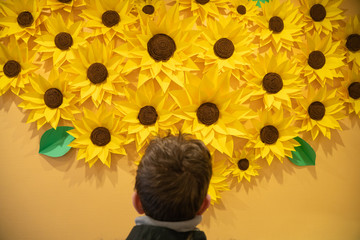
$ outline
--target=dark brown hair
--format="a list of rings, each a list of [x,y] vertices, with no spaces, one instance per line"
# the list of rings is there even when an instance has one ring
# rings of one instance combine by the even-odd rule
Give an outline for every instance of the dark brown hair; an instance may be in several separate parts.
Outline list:
[[[209,184],[212,174],[212,169],[211,156],[204,143],[199,140],[189,138],[185,135],[180,134],[177,136],[170,135],[164,138],[157,138],[151,141],[142,158],[137,171],[135,187],[146,215],[160,221],[182,221],[194,218],[196,214],[199,210],[207,194]]]

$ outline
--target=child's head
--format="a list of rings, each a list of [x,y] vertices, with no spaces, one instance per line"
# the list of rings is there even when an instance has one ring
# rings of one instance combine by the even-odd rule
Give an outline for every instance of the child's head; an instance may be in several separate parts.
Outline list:
[[[207,193],[212,173],[211,155],[205,145],[200,140],[192,139],[187,139],[183,134],[178,136],[168,136],[164,138],[158,138],[151,141],[138,167],[135,186],[136,192],[133,199],[135,208],[141,213],[143,212],[148,216],[160,221],[182,221],[194,218],[197,214],[201,214],[208,206],[209,200]]]

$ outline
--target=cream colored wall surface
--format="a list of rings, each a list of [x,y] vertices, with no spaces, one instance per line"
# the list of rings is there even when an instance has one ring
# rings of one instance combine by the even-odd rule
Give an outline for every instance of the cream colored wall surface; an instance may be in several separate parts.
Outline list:
[[[64,158],[51,158],[38,154],[39,140],[45,129],[37,130],[35,124],[25,124],[27,115],[16,106],[21,102],[12,94],[8,93],[0,97],[0,240],[124,240],[134,224],[134,219],[137,215],[131,204],[131,196],[134,184],[135,168],[126,158],[115,157],[111,168],[97,164],[91,169],[82,161],[75,161],[76,151],[72,149]],[[354,116],[342,121],[343,132],[334,132],[332,141],[322,138],[312,144],[317,153],[316,167],[298,167],[287,161],[282,164],[276,160],[271,167],[264,165],[259,177],[250,183],[232,185],[232,191],[222,193],[222,202],[207,211],[199,227],[206,232],[209,240],[260,240],[264,239],[289,240],[360,240],[360,120]],[[346,13],[352,15],[360,13],[360,0],[348,0],[342,6],[350,10]],[[305,138],[308,142],[312,142],[309,138]]]

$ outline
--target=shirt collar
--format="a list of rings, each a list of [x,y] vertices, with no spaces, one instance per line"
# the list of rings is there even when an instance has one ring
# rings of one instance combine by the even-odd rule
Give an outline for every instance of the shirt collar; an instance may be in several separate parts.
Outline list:
[[[172,222],[160,221],[154,219],[148,216],[141,216],[136,218],[135,221],[136,225],[150,225],[154,226],[165,227],[173,230],[179,232],[185,232],[192,231],[196,230],[196,226],[200,223],[202,219],[202,215],[196,215],[196,217],[192,219],[185,221]]]

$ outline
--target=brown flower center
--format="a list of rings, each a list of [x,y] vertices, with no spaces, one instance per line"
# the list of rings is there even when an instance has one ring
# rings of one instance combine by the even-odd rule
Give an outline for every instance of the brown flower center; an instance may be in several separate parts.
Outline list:
[[[240,159],[237,164],[239,169],[243,171],[246,171],[249,167],[250,164],[248,159],[244,158],[242,159]]]
[[[147,49],[150,56],[156,61],[168,61],[173,55],[176,49],[176,45],[173,39],[169,36],[165,34],[156,34],[148,41],[147,45]]]
[[[279,137],[279,133],[276,127],[275,127],[271,125],[266,125],[268,126],[263,127],[260,132],[260,137],[262,142],[266,144],[273,144],[277,141]]]
[[[87,76],[90,81],[94,84],[96,84],[104,82],[107,78],[108,76],[108,72],[106,67],[101,63],[94,63],[88,68],[87,72]]]
[[[69,3],[73,0],[58,0],[59,2],[64,3]]]
[[[269,22],[269,29],[273,31],[274,33],[278,33],[282,32],[283,28],[284,30],[284,25],[283,21],[280,17],[276,16],[275,16],[271,18]]]
[[[326,16],[326,10],[324,6],[320,4],[316,4],[312,6],[310,10],[310,15],[313,20],[317,22],[319,22],[323,20]]]
[[[90,138],[94,145],[100,146],[104,146],[108,144],[111,140],[111,135],[108,129],[104,127],[96,127],[92,132]]]
[[[234,45],[231,40],[230,40],[226,38],[220,38],[215,44],[213,48],[214,50],[215,55],[219,57],[220,58],[225,59],[229,58],[233,55],[234,49],[235,51]]]
[[[144,106],[146,107],[142,107],[139,112],[138,117],[139,120],[142,125],[151,125],[155,124],[156,121],[158,117],[158,115],[155,108],[152,106]]]
[[[308,62],[309,66],[310,66],[314,69],[320,69],[325,65],[326,59],[324,55],[321,51],[314,51],[309,54]]]
[[[50,108],[58,108],[63,102],[63,95],[59,89],[55,88],[51,88],[47,90],[44,95],[44,101],[46,105]]]
[[[246,7],[243,5],[239,5],[237,8],[237,12],[242,15],[246,14]]]
[[[116,25],[120,22],[120,18],[119,14],[115,11],[111,10],[108,10],[102,14],[102,23],[107,27],[112,27]]]
[[[56,47],[60,49],[61,50],[68,50],[73,44],[73,40],[72,36],[68,33],[64,32],[61,32],[55,36],[55,43]]]
[[[349,51],[356,52],[360,50],[360,35],[358,34],[352,34],[347,37],[346,47],[347,47]]]
[[[325,107],[322,102],[316,101],[312,103],[311,103],[309,107],[308,108],[308,113],[311,119],[316,120],[320,120],[324,117],[325,113]]]
[[[209,0],[196,0],[196,2],[202,5],[203,5],[209,2]]]
[[[16,77],[21,71],[21,66],[18,62],[13,60],[8,60],[3,67],[3,71],[5,75],[9,78]]]
[[[153,5],[145,5],[142,9],[142,11],[146,14],[150,15],[154,13],[155,9]]]
[[[354,99],[359,99],[360,97],[360,82],[354,82],[350,84],[348,88],[349,96]]]
[[[32,25],[34,21],[34,19],[32,15],[29,11],[26,11],[22,12],[18,15],[17,20],[18,23],[20,27],[24,27],[22,28],[28,27]]]
[[[219,118],[219,111],[216,105],[216,104],[208,102],[201,104],[199,108],[197,110],[197,117],[200,122],[208,126],[211,125],[216,122]]]
[[[267,73],[264,77],[262,83],[264,90],[268,91],[267,92],[267,93],[274,94],[280,91],[283,87],[283,82],[281,77],[279,74],[270,72],[272,73]]]

